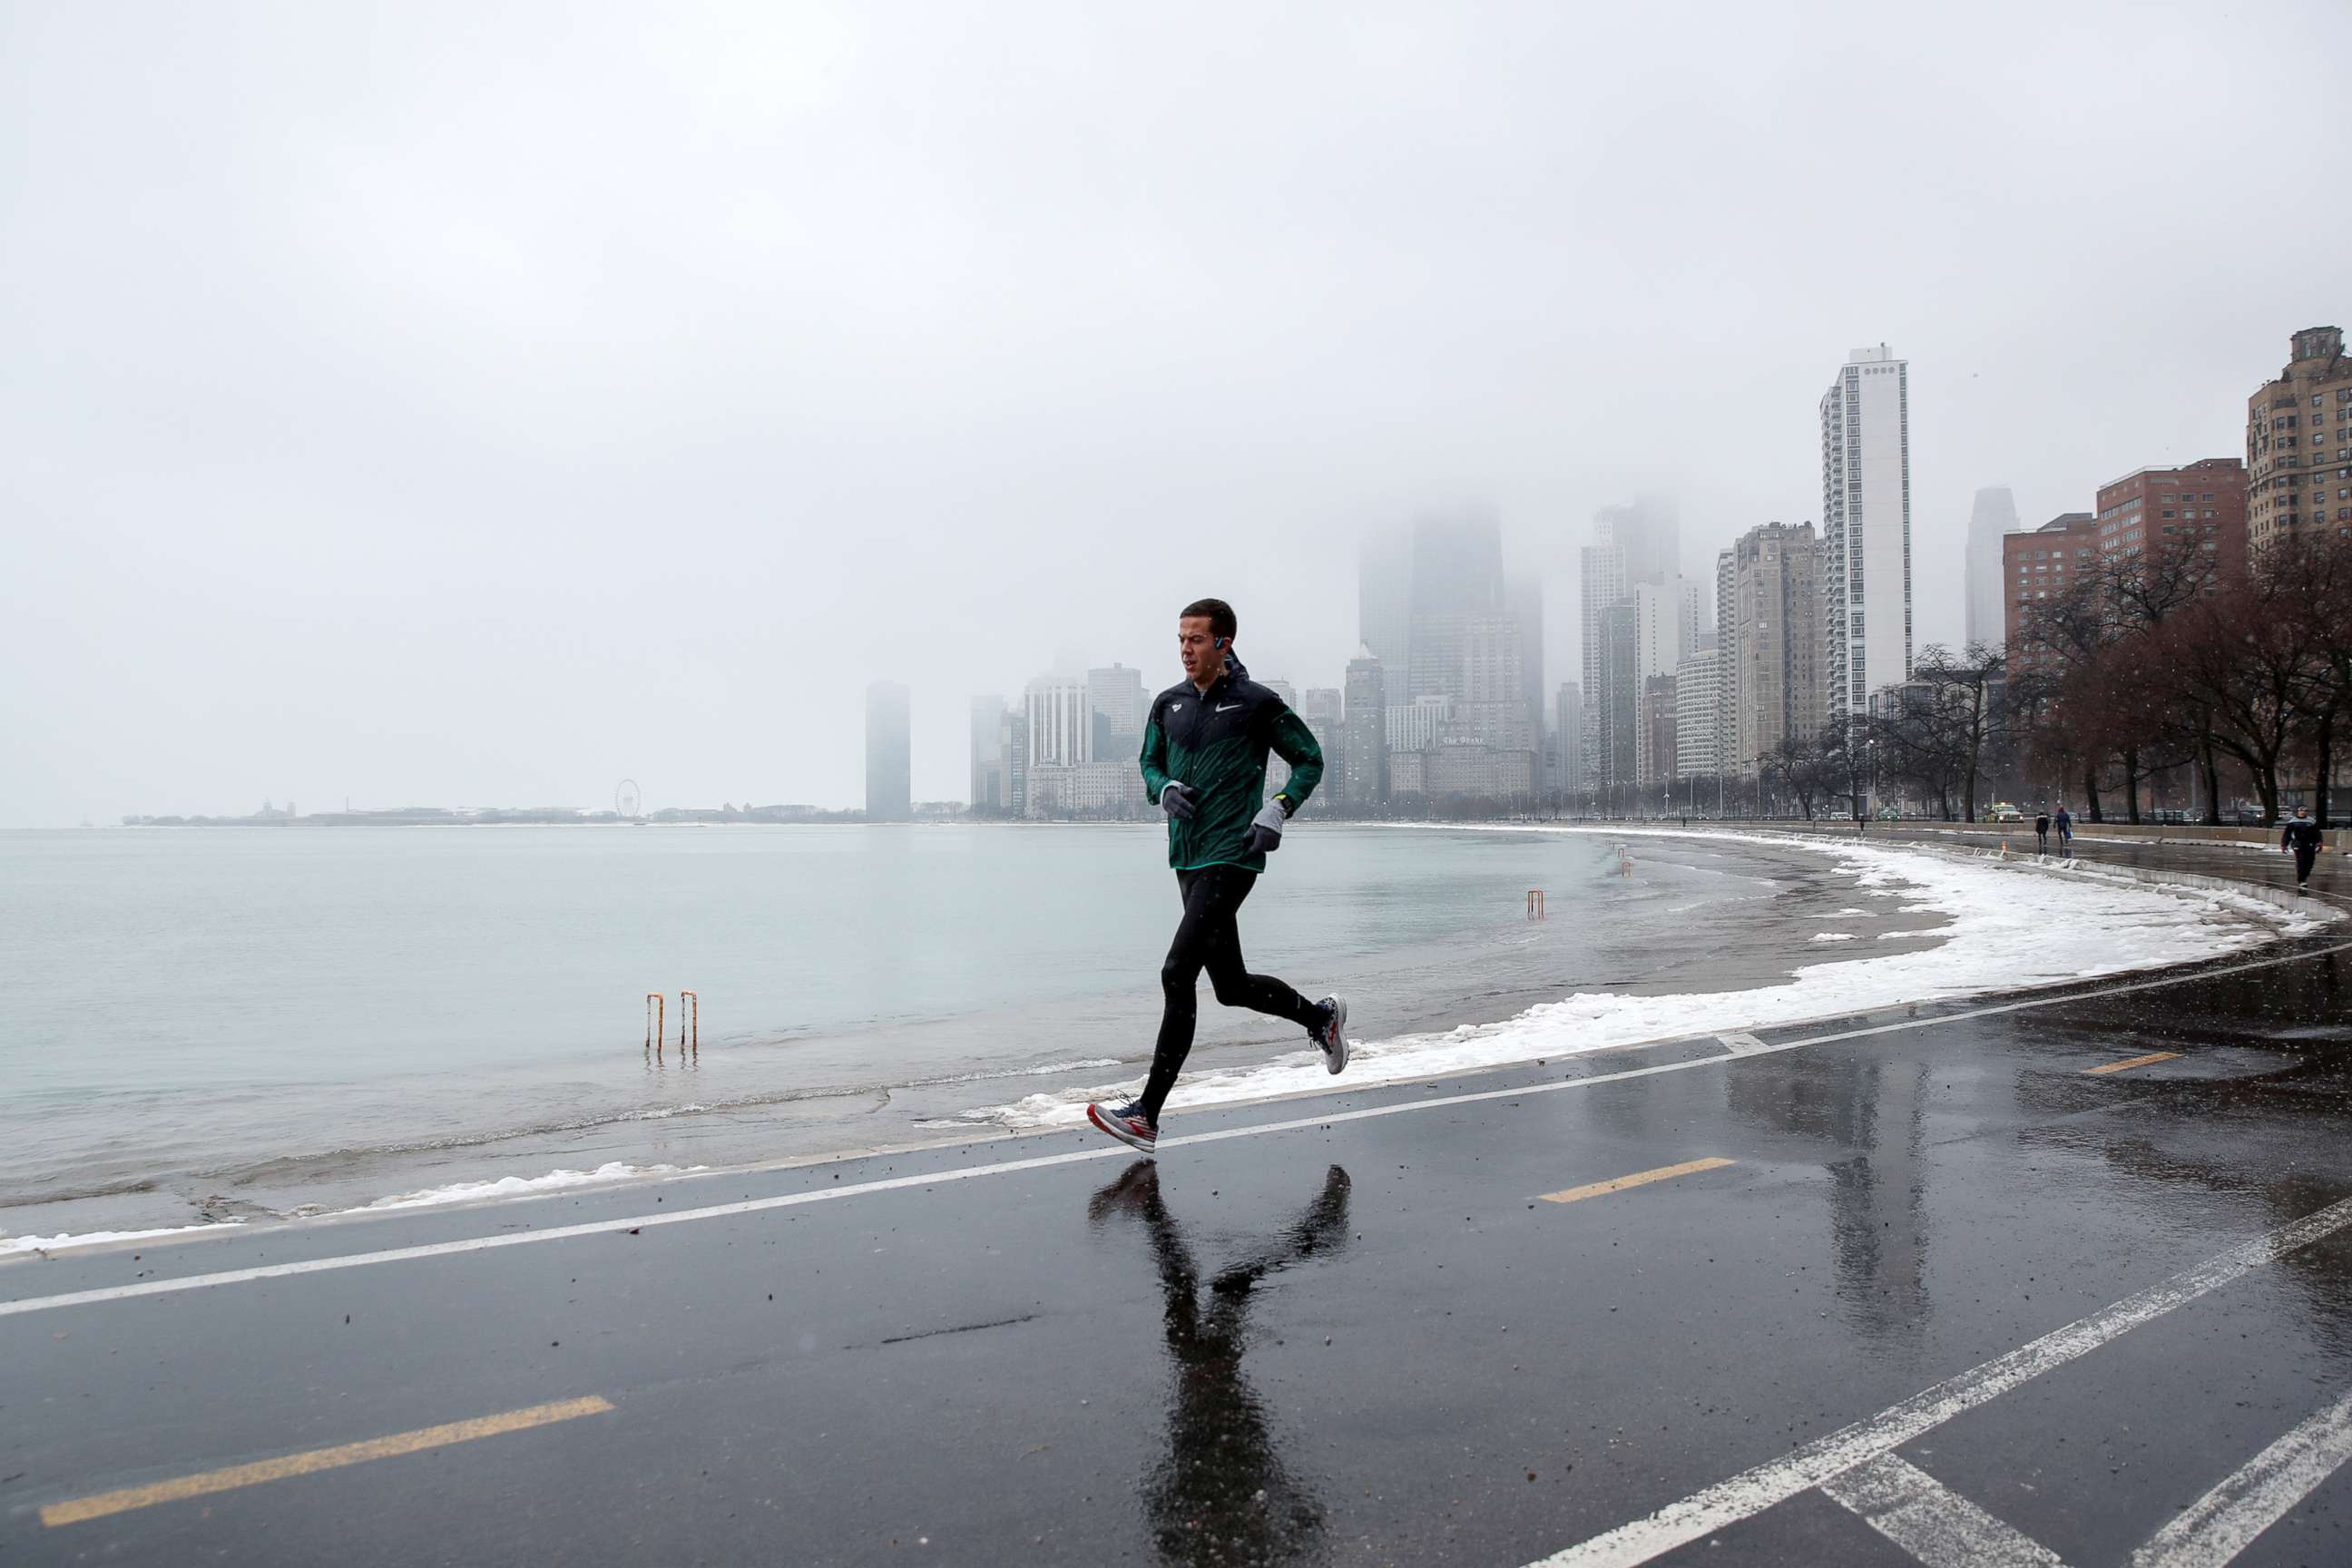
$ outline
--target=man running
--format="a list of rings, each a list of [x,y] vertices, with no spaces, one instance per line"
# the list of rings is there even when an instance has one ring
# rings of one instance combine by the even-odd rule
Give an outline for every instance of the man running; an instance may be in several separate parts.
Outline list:
[[[1234,919],[1291,817],[1315,788],[1323,772],[1322,754],[1311,731],[1275,692],[1252,681],[1232,649],[1238,624],[1230,605],[1213,598],[1196,601],[1179,613],[1179,653],[1187,679],[1159,694],[1151,706],[1139,760],[1148,796],[1169,818],[1170,864],[1176,873],[1183,911],[1161,973],[1165,1008],[1150,1074],[1139,1098],[1122,1105],[1089,1104],[1088,1117],[1098,1129],[1148,1153],[1155,1150],[1160,1113],[1192,1045],[1197,1016],[1197,978],[1205,968],[1219,1003],[1286,1017],[1305,1027],[1334,1075],[1348,1064],[1347,1002],[1335,994],[1311,1004],[1281,980],[1247,972]],[[1271,802],[1263,798],[1268,751],[1290,763],[1290,779]]]
[[[2299,892],[2307,892],[2309,879],[2321,846],[2321,828],[2309,816],[2307,807],[2298,805],[2283,829],[2281,848],[2294,855]]]

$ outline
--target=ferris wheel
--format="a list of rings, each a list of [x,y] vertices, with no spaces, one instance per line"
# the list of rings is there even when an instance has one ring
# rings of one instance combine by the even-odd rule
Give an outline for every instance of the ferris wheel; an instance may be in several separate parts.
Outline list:
[[[642,791],[635,779],[625,779],[617,785],[614,795],[614,809],[617,816],[625,819],[635,819],[642,814]]]

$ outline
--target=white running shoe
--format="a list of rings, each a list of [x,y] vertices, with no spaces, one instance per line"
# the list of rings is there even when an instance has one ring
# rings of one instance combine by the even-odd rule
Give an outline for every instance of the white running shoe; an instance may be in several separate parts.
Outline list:
[[[1324,1054],[1328,1071],[1334,1076],[1343,1071],[1349,1058],[1349,1047],[1345,1030],[1348,1016],[1348,1003],[1342,995],[1327,995],[1320,1004],[1327,1011],[1327,1022],[1318,1029],[1312,1032],[1312,1037]]]

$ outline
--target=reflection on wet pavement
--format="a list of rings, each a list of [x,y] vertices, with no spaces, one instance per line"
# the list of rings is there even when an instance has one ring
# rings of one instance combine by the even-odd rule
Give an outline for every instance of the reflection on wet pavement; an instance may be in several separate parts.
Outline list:
[[[1088,1202],[1088,1220],[1099,1233],[1127,1216],[1141,1221],[1165,1296],[1165,1340],[1175,1387],[1169,1413],[1168,1449],[1144,1484],[1144,1500],[1154,1544],[1162,1560],[1189,1565],[1293,1561],[1314,1553],[1324,1526],[1325,1508],[1283,1462],[1263,1403],[1242,1373],[1254,1288],[1267,1275],[1347,1247],[1350,1181],[1339,1164],[1330,1165],[1319,1192],[1287,1228],[1207,1279],[1204,1302],[1202,1272],[1192,1247],[1160,1194],[1157,1163],[1139,1160]]]

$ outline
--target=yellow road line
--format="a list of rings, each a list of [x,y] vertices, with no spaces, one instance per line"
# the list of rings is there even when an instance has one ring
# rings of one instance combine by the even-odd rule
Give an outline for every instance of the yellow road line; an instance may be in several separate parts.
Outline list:
[[[2182,1053],[2155,1052],[2130,1058],[2101,1065],[2084,1070],[2086,1075],[2098,1075],[2110,1074],[2166,1060],[2178,1058]]]
[[[1564,1204],[1609,1194],[1648,1184],[1731,1165],[1736,1161],[1718,1157],[1707,1157],[1677,1164],[1656,1168],[1616,1178],[1540,1195],[1540,1200]]]
[[[600,1396],[585,1396],[341,1446],[320,1448],[261,1461],[103,1493],[43,1507],[39,1514],[45,1526],[57,1527],[151,1506],[516,1431],[613,1410],[611,1404]]]

